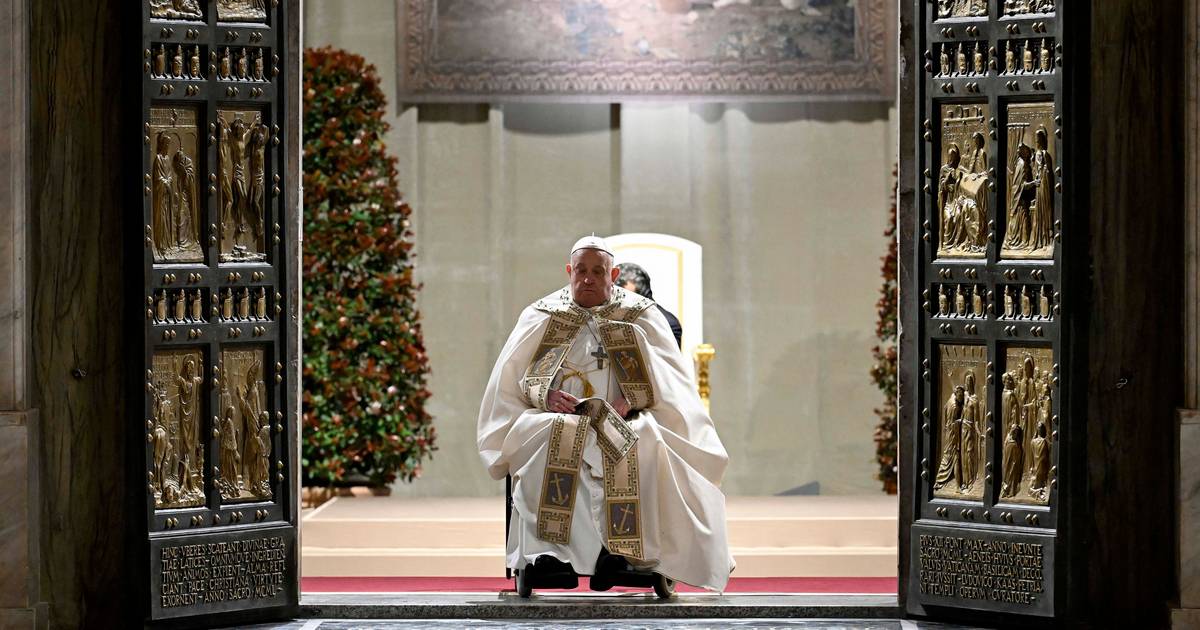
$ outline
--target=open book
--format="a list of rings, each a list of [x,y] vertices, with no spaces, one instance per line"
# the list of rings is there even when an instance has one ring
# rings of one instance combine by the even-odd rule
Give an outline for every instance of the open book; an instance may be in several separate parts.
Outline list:
[[[592,397],[580,400],[575,409],[575,413],[588,418],[590,424],[597,432],[597,443],[606,456],[615,461],[621,460],[635,445],[638,438],[627,420],[620,416],[606,400],[596,397]]]

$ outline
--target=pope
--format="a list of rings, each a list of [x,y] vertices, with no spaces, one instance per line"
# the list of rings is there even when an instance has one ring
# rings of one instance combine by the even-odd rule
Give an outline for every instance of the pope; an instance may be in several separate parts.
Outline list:
[[[719,487],[729,459],[696,389],[691,362],[683,357],[666,319],[652,301],[614,285],[619,273],[605,240],[592,235],[574,243],[566,267],[569,284],[525,308],[495,363],[481,404],[476,438],[482,461],[494,480],[512,476],[514,509],[508,537],[507,562],[519,575],[591,575],[591,588],[606,591],[617,571],[652,572],[667,579],[722,592],[735,565],[727,545],[725,498]]]

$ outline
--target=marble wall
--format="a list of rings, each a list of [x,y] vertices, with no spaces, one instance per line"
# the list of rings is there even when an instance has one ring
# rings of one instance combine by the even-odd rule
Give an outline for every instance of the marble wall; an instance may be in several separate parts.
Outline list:
[[[1173,625],[1177,628],[1200,628],[1200,410],[1181,410],[1180,415],[1179,438],[1179,470],[1178,487],[1179,497],[1178,510],[1179,544],[1178,557],[1179,579],[1179,595],[1178,610],[1174,612]]]
[[[0,0],[0,628],[34,628],[46,621],[45,605],[40,605],[37,478],[30,454],[37,451],[37,411],[29,406],[29,320],[26,301],[28,262],[26,249],[27,199],[26,142],[27,108],[27,17],[24,0]]]
[[[390,110],[389,149],[398,156],[401,187],[413,205],[421,310],[432,369],[430,406],[438,428],[440,449],[416,483],[397,486],[394,492],[417,495],[488,495],[503,491],[479,465],[474,433],[479,400],[494,360],[522,307],[565,283],[563,267],[569,244],[585,233],[663,232],[694,240],[704,246],[705,337],[718,351],[712,366],[712,413],[732,459],[724,487],[729,494],[773,494],[804,486],[830,494],[875,493],[872,432],[880,396],[869,377],[885,226],[896,150],[894,111],[887,103],[783,103],[779,104],[527,104],[424,106]],[[306,45],[335,45],[363,55],[379,68],[387,94],[395,94],[394,0],[328,0],[306,4]]]

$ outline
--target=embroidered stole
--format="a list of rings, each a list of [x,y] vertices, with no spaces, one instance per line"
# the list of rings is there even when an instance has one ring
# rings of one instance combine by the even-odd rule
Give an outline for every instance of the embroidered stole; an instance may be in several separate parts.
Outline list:
[[[636,434],[629,425],[606,401],[585,400],[581,414],[560,415],[553,422],[538,511],[537,537],[552,543],[570,544],[570,529],[587,432],[594,430],[602,453],[606,514],[605,536],[609,552],[637,559],[643,559]],[[654,404],[654,393],[632,323],[652,302],[614,286],[613,300],[593,313],[574,305],[567,288],[539,302],[534,306],[549,313],[551,319],[521,383],[523,392],[531,405],[545,411],[547,394],[580,328],[590,319],[596,320],[601,342],[609,354],[618,384],[631,409],[643,409]]]

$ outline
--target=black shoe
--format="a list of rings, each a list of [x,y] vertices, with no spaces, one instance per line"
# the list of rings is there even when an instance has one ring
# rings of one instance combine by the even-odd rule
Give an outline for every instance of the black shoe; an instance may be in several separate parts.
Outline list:
[[[596,591],[607,591],[615,585],[614,579],[616,573],[628,564],[621,556],[613,555],[602,548],[596,563],[595,571],[588,581],[590,589]]]
[[[615,586],[638,587],[650,588],[655,586],[658,580],[658,574],[648,570],[640,570],[632,566],[624,556],[611,554],[602,549],[596,565],[596,569],[590,580],[590,589],[598,591],[606,591]]]
[[[534,563],[528,565],[522,570],[524,574],[524,581],[530,590],[536,588],[575,589],[578,585],[578,576],[570,564],[548,555],[542,555],[537,557]]]

